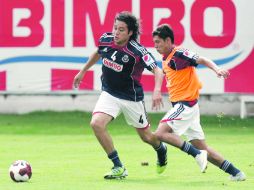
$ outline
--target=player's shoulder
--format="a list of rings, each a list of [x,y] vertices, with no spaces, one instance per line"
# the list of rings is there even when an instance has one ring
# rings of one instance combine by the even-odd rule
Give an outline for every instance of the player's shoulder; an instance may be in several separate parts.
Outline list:
[[[175,46],[177,47],[174,47],[176,53],[182,53],[187,50],[189,50],[184,47],[180,46]]]
[[[182,57],[193,58],[193,56],[197,55],[198,54],[184,47],[177,47],[176,52],[175,54]]]
[[[99,45],[103,45],[110,44],[114,41],[113,40],[114,37],[112,33],[106,33],[102,34],[99,40]]]
[[[139,55],[142,56],[146,55],[148,52],[146,48],[138,42],[134,40],[130,40],[128,44],[128,48],[134,53]]]
[[[130,43],[129,44],[131,51],[135,53],[135,55],[137,55],[141,58],[142,62],[144,62],[150,69],[148,70],[151,70],[156,67],[156,63],[155,59],[151,53],[149,52],[148,51],[145,47],[136,41],[132,40],[128,42]]]

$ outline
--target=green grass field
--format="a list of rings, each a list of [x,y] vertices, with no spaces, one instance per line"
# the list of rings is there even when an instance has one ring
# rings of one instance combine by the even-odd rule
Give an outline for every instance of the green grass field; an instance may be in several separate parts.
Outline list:
[[[103,174],[109,171],[112,165],[94,136],[89,126],[90,114],[79,112],[65,112],[61,113],[49,112],[36,112],[31,114],[21,115],[0,115],[0,190],[7,190],[121,190],[195,190],[250,190],[254,189],[254,118],[250,118],[245,120],[241,120],[237,117],[215,117],[202,116],[202,124],[206,134],[207,143],[223,154],[226,158],[244,171],[248,177],[246,182],[232,182],[228,180],[228,175],[209,163],[207,172],[204,174],[200,173],[199,169],[192,157],[185,154],[175,148],[168,146],[168,167],[164,173],[160,175],[156,174],[155,167],[156,155],[152,148],[140,140],[134,129],[126,124],[122,116],[110,125],[109,129],[121,158],[129,172],[129,176],[124,180],[115,180],[107,181],[103,179]],[[31,180],[26,183],[16,183],[11,181],[8,173],[8,169],[11,163],[19,159],[24,159],[31,163],[33,170],[33,174]],[[150,114],[153,127],[155,131],[156,125],[162,116],[161,114]],[[149,162],[149,166],[140,166],[143,161]]]

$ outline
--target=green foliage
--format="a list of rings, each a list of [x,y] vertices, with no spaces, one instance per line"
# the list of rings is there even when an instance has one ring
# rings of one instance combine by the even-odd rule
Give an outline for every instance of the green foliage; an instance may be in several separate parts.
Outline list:
[[[228,175],[210,163],[206,174],[201,174],[193,158],[183,153],[174,147],[168,146],[168,167],[163,175],[157,175],[155,166],[156,156],[154,151],[149,145],[145,144],[141,141],[133,128],[127,125],[122,116],[112,122],[109,129],[121,159],[130,173],[126,180],[107,181],[103,179],[103,174],[109,170],[112,165],[97,141],[89,125],[91,114],[80,112],[64,112],[60,113],[52,112],[36,112],[23,115],[0,115],[0,188],[6,190],[91,190],[114,190],[118,189],[129,190],[186,190],[221,190],[251,190],[254,186],[254,118],[249,118],[243,121],[237,117],[232,117],[224,116],[220,118],[213,116],[202,116],[201,121],[206,134],[208,144],[223,154],[225,158],[231,161],[245,172],[248,178],[247,181],[238,183],[228,181]],[[10,180],[8,173],[8,169],[13,160],[24,159],[31,163],[33,170],[33,175],[31,179],[28,183],[15,183]],[[150,114],[149,117],[152,123],[152,130],[155,130],[157,124],[163,115],[161,114]],[[149,166],[141,166],[141,162],[148,162]]]

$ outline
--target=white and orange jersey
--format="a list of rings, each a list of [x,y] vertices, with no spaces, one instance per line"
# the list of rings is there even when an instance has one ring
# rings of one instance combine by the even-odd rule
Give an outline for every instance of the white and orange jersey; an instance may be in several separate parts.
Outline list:
[[[162,64],[163,70],[165,74],[167,82],[167,86],[169,95],[169,99],[171,102],[186,101],[191,101],[195,100],[199,98],[199,90],[201,89],[202,85],[197,76],[195,67],[197,66],[196,60],[198,59],[198,55],[184,48],[180,47],[174,47],[169,55],[164,57]]]

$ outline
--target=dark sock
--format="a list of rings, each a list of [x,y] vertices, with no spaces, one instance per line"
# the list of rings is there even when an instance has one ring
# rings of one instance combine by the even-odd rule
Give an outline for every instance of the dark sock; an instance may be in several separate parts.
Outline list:
[[[107,158],[111,159],[112,163],[113,161],[114,167],[122,167],[123,166],[119,158],[118,154],[116,150],[115,150],[107,156],[109,157]]]
[[[193,155],[191,156],[196,157],[196,155],[201,153],[199,149],[195,148],[194,146],[189,143],[185,141],[184,140],[183,147],[182,145],[181,150],[189,154],[189,155]]]
[[[166,156],[167,149],[166,148],[162,143],[161,141],[160,144],[158,148],[155,148],[156,152],[157,152],[158,160],[158,161],[162,161],[164,162],[159,164],[161,165],[165,165],[167,163],[165,162],[167,158],[166,159],[167,154]]]
[[[220,169],[221,169],[227,173],[228,173],[234,176],[241,171],[239,170],[235,167],[234,166],[233,164],[226,160],[224,160],[220,167]]]

